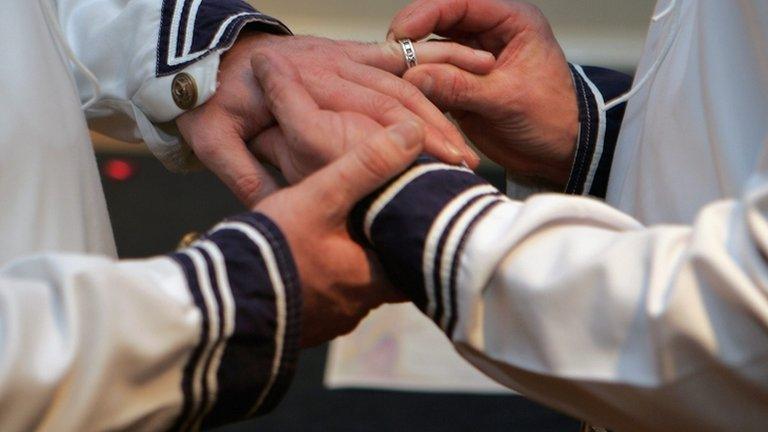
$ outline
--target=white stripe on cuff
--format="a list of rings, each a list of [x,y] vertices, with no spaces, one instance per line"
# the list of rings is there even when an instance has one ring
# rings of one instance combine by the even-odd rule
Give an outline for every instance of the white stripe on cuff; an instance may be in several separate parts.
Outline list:
[[[208,370],[207,380],[210,396],[209,401],[202,414],[198,419],[195,428],[199,428],[201,421],[206,417],[213,407],[217,398],[218,392],[218,383],[217,376],[223,354],[226,347],[226,342],[233,335],[235,328],[235,304],[226,269],[225,259],[219,248],[215,243],[208,240],[203,240],[194,244],[206,250],[210,256],[213,266],[222,304],[220,306],[223,312],[223,338],[217,341],[212,354],[210,366]]]
[[[188,249],[182,252],[188,256],[195,267],[200,292],[208,312],[209,326],[208,338],[192,376],[193,402],[193,407],[188,418],[185,423],[194,419],[197,424],[200,418],[199,413],[200,409],[205,410],[208,406],[199,406],[202,402],[202,394],[207,382],[206,377],[202,376],[211,351],[218,338],[219,329],[218,314],[218,304],[213,293],[210,276],[207,269],[207,265],[201,252],[193,249]],[[208,386],[209,394],[212,389]],[[214,380],[214,392],[216,386]],[[210,405],[210,397],[208,402]]]
[[[602,94],[594,84],[587,76],[582,67],[574,64],[574,68],[581,76],[590,89],[593,95],[597,105],[598,123],[598,131],[595,143],[595,146],[587,177],[584,184],[583,195],[588,195],[594,181],[595,175],[604,150],[604,145],[607,121],[605,103]],[[586,109],[589,109],[587,105]]]
[[[217,231],[229,229],[238,231],[246,235],[259,249],[268,271],[275,295],[276,317],[277,326],[275,334],[275,350],[270,377],[267,383],[261,392],[256,402],[249,412],[248,417],[253,416],[269,394],[275,382],[280,369],[282,358],[287,316],[287,309],[285,288],[275,256],[269,243],[259,231],[246,223],[240,222],[225,222],[216,226],[213,231]]]
[[[365,215],[364,226],[364,232],[368,241],[372,243],[371,234],[372,226],[376,218],[383,209],[408,185],[419,177],[430,172],[439,171],[458,171],[472,173],[472,171],[466,168],[451,166],[440,163],[432,163],[430,164],[418,166],[408,171],[394,182],[374,201]]]
[[[447,205],[443,208],[438,216],[433,223],[425,241],[422,265],[424,284],[427,301],[427,315],[433,319],[436,311],[436,300],[433,274],[435,261],[436,250],[438,246],[446,228],[458,212],[470,201],[474,198],[481,195],[491,193],[498,193],[497,189],[490,185],[479,185],[465,191],[457,196]]]
[[[450,287],[450,281],[453,268],[453,260],[461,240],[469,226],[486,206],[495,201],[500,201],[504,198],[495,195],[485,197],[478,200],[464,213],[456,223],[448,235],[441,258],[441,266],[440,279],[444,313],[439,324],[442,329],[447,332],[450,319],[453,314],[450,302],[451,298]]]

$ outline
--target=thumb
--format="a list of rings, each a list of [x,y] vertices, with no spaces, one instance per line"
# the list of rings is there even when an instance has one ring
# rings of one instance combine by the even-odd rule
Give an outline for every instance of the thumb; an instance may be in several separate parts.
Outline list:
[[[462,111],[483,112],[493,101],[488,98],[489,76],[478,76],[451,65],[443,65],[420,65],[408,71],[403,78],[418,88],[427,98],[444,111]]]
[[[307,179],[307,183],[312,185],[315,190],[311,195],[324,205],[330,204],[342,211],[344,218],[354,205],[409,167],[422,151],[425,133],[422,125],[413,121],[407,121],[392,126],[377,133],[366,143],[355,147],[344,156]]]

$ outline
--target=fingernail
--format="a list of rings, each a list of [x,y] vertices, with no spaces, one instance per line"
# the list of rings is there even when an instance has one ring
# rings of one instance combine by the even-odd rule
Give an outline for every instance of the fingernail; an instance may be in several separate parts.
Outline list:
[[[390,140],[404,149],[408,150],[418,146],[420,144],[419,139],[423,127],[418,123],[414,121],[407,121],[402,123],[399,123],[387,129],[387,132]]]
[[[387,34],[386,39],[388,41],[394,41],[395,39],[394,33],[391,29]]]
[[[450,142],[449,141],[445,141],[444,146],[445,144],[445,147],[451,154],[452,155],[456,157],[462,157],[463,155],[460,149],[458,148]]]
[[[474,54],[478,57],[483,58],[481,59],[495,61],[495,56],[491,53],[486,51],[480,50],[474,50]]]
[[[481,159],[478,153],[475,151],[471,149],[470,148],[470,152],[473,158],[473,162],[472,165],[475,166],[480,163]]]

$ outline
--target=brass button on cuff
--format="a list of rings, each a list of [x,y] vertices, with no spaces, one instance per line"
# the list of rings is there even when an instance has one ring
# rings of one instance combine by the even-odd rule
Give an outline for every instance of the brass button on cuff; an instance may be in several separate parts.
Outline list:
[[[171,90],[173,99],[176,105],[183,110],[188,110],[194,108],[197,102],[198,94],[196,83],[193,77],[186,73],[180,73],[174,77]]]
[[[203,235],[198,232],[193,231],[184,235],[179,242],[177,246],[178,250],[184,249],[190,247],[194,243],[199,240]]]

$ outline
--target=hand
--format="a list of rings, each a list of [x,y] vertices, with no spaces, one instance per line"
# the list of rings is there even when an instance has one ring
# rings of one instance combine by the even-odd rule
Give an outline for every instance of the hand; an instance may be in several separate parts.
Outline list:
[[[347,229],[347,220],[354,205],[408,167],[422,151],[422,143],[425,138],[423,127],[419,122],[408,121],[377,131],[365,142],[355,146],[343,156],[297,185],[275,194],[262,201],[255,209],[267,215],[281,228],[289,244],[298,268],[302,284],[304,303],[302,331],[302,346],[312,346],[353,330],[369,311],[384,303],[405,300],[383,277],[383,272],[363,248],[351,239]],[[285,132],[299,139],[313,137],[312,128],[304,126],[320,124],[332,114],[321,110],[301,83],[298,71],[284,58],[276,54],[269,54],[260,59],[260,78],[267,88],[276,89],[266,94],[277,99],[269,101],[271,106],[279,107],[289,121],[280,125]],[[342,129],[336,133],[341,137]]]
[[[297,64],[311,93],[322,107],[329,110],[356,112],[369,116],[376,124],[386,126],[407,120],[419,122],[426,129],[426,150],[449,163],[467,162],[471,167],[479,162],[452,123],[413,86],[393,75],[406,69],[399,45],[391,43],[377,45],[334,41],[311,37],[290,37],[254,33],[242,35],[236,44],[222,58],[219,76],[220,87],[207,103],[179,117],[176,122],[182,134],[201,161],[220,177],[242,202],[250,207],[278,187],[245,144],[272,126],[273,120],[264,102],[261,91],[252,74],[251,56],[256,49],[269,49],[284,53]],[[423,61],[449,62],[478,73],[487,72],[493,65],[493,56],[464,47],[452,47],[441,44],[431,43],[423,46]],[[317,163],[302,170],[303,175],[341,154],[350,142],[325,141],[323,148],[297,149]],[[359,124],[359,130],[367,134],[372,123]],[[272,131],[267,142],[274,144],[279,131]],[[357,140],[362,132],[346,138]]]
[[[547,21],[536,7],[521,2],[494,0],[418,0],[399,13],[392,23],[388,39],[418,39],[434,33],[464,44],[494,53],[497,60],[492,72],[483,76],[449,65],[425,64],[409,70],[403,77],[414,84],[438,106],[454,115],[464,131],[482,151],[517,177],[555,188],[563,188],[567,182],[574,156],[578,130],[578,106],[568,65]]]

